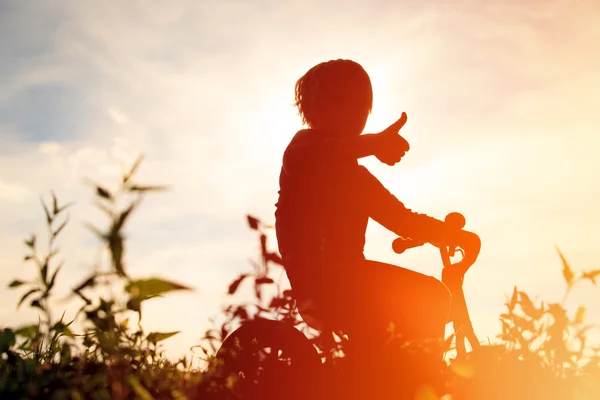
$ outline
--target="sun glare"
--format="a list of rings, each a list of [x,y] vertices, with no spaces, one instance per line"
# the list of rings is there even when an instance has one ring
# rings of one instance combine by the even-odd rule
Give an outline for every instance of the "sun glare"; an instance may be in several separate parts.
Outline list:
[[[266,112],[260,112],[261,118],[258,122],[258,126],[262,126],[264,137],[269,150],[264,153],[271,163],[280,164],[283,152],[291,139],[296,132],[302,128],[301,120],[297,113],[296,108],[292,106],[292,97],[287,90],[280,90],[270,96],[265,108]]]
[[[371,66],[365,63],[365,68],[370,77],[373,90],[373,108],[366,125],[365,130],[366,133],[372,133],[381,131],[397,120],[401,114],[401,110],[392,111],[390,106],[389,83],[392,67],[390,63],[378,63]]]

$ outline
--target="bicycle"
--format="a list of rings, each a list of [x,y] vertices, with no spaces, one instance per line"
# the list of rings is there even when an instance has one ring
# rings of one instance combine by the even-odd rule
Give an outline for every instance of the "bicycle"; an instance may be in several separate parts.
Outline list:
[[[216,355],[216,360],[220,362],[222,376],[237,376],[246,386],[246,390],[258,398],[291,398],[292,394],[297,394],[299,398],[308,395],[315,399],[314,388],[320,385],[332,386],[326,381],[322,356],[308,338],[291,324],[283,321],[260,319],[247,321],[226,337]],[[465,274],[471,265],[460,264],[465,254],[463,249],[455,245],[447,243],[438,247],[443,264],[442,281],[452,293],[452,304],[449,321],[453,323],[456,343],[457,358],[466,356],[466,341],[474,351],[480,346],[471,322],[462,286]],[[423,245],[426,243],[409,237],[399,237],[393,241],[392,246],[395,253],[400,254],[409,249]],[[444,218],[447,224],[458,231],[465,226],[465,217],[458,213],[450,213]],[[329,327],[321,331],[321,335],[335,333],[336,329]],[[462,253],[462,259],[454,264],[450,259],[458,253]]]

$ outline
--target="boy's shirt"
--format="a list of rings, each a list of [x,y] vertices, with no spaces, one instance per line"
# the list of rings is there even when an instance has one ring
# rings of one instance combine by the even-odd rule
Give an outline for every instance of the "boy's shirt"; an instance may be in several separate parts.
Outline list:
[[[438,230],[443,229],[443,223],[425,215],[415,213],[408,209],[393,195],[363,166],[355,159],[343,157],[326,139],[325,132],[308,129],[299,131],[290,142],[284,154],[280,178],[279,200],[276,204],[276,230],[279,249],[287,269],[295,265],[309,266],[317,260],[342,266],[346,262],[355,262],[364,259],[365,234],[369,217],[399,235],[423,239],[434,238]]]

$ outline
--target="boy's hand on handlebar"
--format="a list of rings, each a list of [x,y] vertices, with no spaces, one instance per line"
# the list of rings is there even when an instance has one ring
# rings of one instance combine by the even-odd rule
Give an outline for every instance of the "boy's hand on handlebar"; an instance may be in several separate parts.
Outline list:
[[[401,118],[380,133],[375,134],[375,143],[374,154],[381,162],[391,166],[396,164],[405,154],[410,148],[408,143],[399,133],[400,129],[403,127],[407,120],[407,115],[403,112]]]
[[[463,256],[462,260],[456,263],[452,264],[453,269],[458,270],[463,270],[463,274],[472,265],[474,264],[478,257],[481,245],[481,241],[478,235],[472,232],[460,229],[449,237],[439,242],[429,242],[433,245],[441,249],[446,249],[449,247],[452,249],[457,247],[463,250]]]
[[[474,264],[477,259],[480,252],[481,246],[481,241],[478,235],[472,232],[461,230],[457,237],[457,245],[464,250],[464,258],[458,263],[454,265],[465,271]]]

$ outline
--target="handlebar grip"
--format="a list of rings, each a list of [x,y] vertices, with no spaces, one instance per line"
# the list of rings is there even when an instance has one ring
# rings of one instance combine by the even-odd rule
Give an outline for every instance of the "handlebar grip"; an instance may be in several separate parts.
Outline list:
[[[450,213],[446,216],[444,221],[450,226],[454,229],[460,230],[464,228],[466,221],[465,217],[461,214],[457,212],[454,212]]]
[[[409,238],[405,238],[399,237],[392,242],[392,248],[394,252],[398,254],[402,254],[406,249],[413,248],[421,246],[425,244],[425,242]]]
[[[392,246],[393,251],[398,254],[401,254],[406,250],[412,247],[411,244],[412,240],[399,237],[393,241]]]

